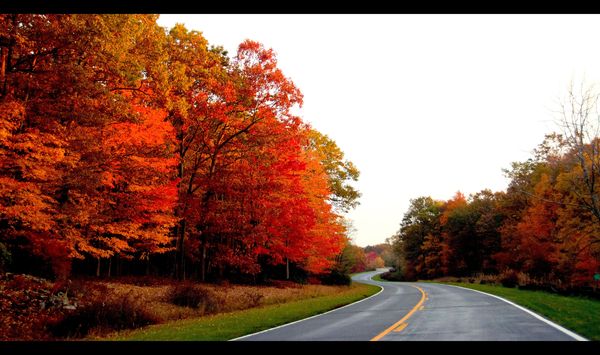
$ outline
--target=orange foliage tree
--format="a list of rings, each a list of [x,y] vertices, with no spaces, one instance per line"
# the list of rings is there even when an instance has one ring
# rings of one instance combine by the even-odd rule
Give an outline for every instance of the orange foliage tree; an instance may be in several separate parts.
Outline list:
[[[173,256],[173,274],[185,279],[185,260],[193,262],[190,270],[204,280],[206,275],[243,274],[255,275],[269,265],[282,265],[291,266],[314,274],[328,271],[345,245],[344,229],[331,205],[331,170],[309,139],[315,132],[290,112],[293,107],[302,104],[302,94],[278,67],[274,52],[253,41],[243,41],[233,59],[220,47],[210,47],[200,33],[178,25],[167,31],[156,24],[157,15],[55,15],[9,14],[0,17],[0,88],[0,243],[47,260],[58,277],[68,276],[72,259],[96,261],[99,276],[101,263],[111,264],[113,258],[149,261],[150,256],[167,253]],[[356,205],[357,192],[344,185],[348,204]],[[358,171],[347,161],[348,172],[355,181]],[[343,155],[331,140],[326,141],[340,159]]]
[[[597,237],[599,228],[593,207],[596,189],[585,188],[592,182],[591,170],[596,165],[591,160],[594,156],[580,153],[595,149],[596,140],[580,148],[567,144],[560,135],[552,134],[535,150],[535,156],[527,161],[514,163],[506,172],[511,181],[506,192],[493,193],[487,189],[468,197],[458,193],[451,199],[442,203],[435,210],[432,198],[421,198],[413,200],[394,239],[395,249],[402,263],[401,268],[408,280],[420,277],[433,278],[443,276],[464,276],[482,273],[522,272],[539,285],[552,285],[556,288],[590,286],[593,281],[592,276],[600,271],[600,249]]]
[[[137,100],[138,96],[151,96],[151,87],[157,84],[151,76],[158,67],[158,40],[162,35],[153,15],[14,15],[1,16],[2,27],[8,29],[2,59],[2,104],[9,108],[3,118],[2,189],[15,196],[3,200],[1,218],[11,231],[10,235],[19,234],[27,240],[26,246],[34,253],[51,260],[56,273],[66,277],[71,259],[89,256],[99,258],[131,250],[130,240],[142,241],[149,249],[152,239],[162,246],[168,233],[168,223],[157,227],[150,209],[132,201],[131,205],[122,202],[126,196],[151,192],[152,187],[168,184],[160,171],[147,167],[143,178],[135,176],[145,164],[161,165],[160,160],[172,161],[164,140],[145,145],[132,141],[143,136],[149,127],[159,128],[147,98]],[[144,144],[170,130],[161,125],[154,137],[146,137]],[[16,214],[18,209],[28,209],[36,220],[27,222],[29,212]],[[148,221],[127,219],[144,213]],[[158,214],[170,214],[167,208],[159,209]]]

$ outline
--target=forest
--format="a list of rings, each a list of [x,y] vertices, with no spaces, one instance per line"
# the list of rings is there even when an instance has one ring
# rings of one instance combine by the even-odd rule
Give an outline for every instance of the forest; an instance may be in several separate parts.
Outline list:
[[[226,278],[250,283],[272,278],[305,280],[309,275],[329,274],[347,243],[345,212],[357,206],[360,193],[350,185],[360,174],[331,138],[317,131],[292,112],[302,104],[303,94],[278,67],[274,51],[247,39],[232,57],[220,46],[210,45],[200,32],[186,29],[182,24],[168,30],[157,25],[158,15],[60,15],[2,14],[0,24],[0,270],[34,274],[61,280],[74,276],[151,275],[206,281]]]
[[[558,291],[596,289],[598,281],[593,278],[600,270],[600,197],[598,193],[600,186],[600,150],[598,104],[599,96],[593,85],[582,83],[579,87],[572,83],[557,112],[556,122],[559,131],[547,135],[528,160],[514,163],[504,172],[509,181],[508,190],[495,192],[486,189],[468,196],[458,192],[449,200],[437,200],[427,195],[412,199],[396,233],[392,238],[395,253],[399,259],[398,269],[392,278],[409,280],[442,278],[451,276],[472,278],[477,277],[491,281],[498,279],[505,285],[543,288]]]

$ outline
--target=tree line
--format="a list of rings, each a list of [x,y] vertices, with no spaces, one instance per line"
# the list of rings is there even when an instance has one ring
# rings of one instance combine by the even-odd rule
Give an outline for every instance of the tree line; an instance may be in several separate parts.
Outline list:
[[[387,239],[386,242],[374,245],[369,245],[365,247],[361,247],[353,244],[349,241],[346,245],[339,257],[335,270],[343,274],[357,273],[374,270],[378,268],[389,267],[394,267],[397,263],[397,259],[392,247],[392,246]]]
[[[531,158],[523,162],[515,162],[505,172],[510,181],[507,190],[495,192],[484,190],[466,197],[460,192],[446,202],[425,196],[412,199],[397,232],[392,238],[395,252],[399,259],[399,274],[407,280],[430,279],[445,276],[467,276],[478,274],[522,273],[539,283],[559,288],[573,288],[594,285],[593,275],[600,272],[600,203],[598,192],[600,185],[600,151],[598,103],[599,96],[593,85],[582,84],[578,87],[572,84],[566,96],[560,103],[556,119],[559,130],[546,136],[545,140],[535,149]]]
[[[221,46],[210,45],[200,32],[186,29],[181,23],[168,30],[157,25],[158,15],[0,14],[0,269],[45,272],[64,279],[75,271],[87,274],[152,273],[204,280],[226,277],[246,277],[324,273],[332,268],[347,242],[343,213],[356,206],[360,194],[349,183],[358,179],[359,172],[332,140],[318,132],[291,111],[302,104],[303,94],[277,66],[276,53],[249,39],[239,45],[237,53],[231,57]]]

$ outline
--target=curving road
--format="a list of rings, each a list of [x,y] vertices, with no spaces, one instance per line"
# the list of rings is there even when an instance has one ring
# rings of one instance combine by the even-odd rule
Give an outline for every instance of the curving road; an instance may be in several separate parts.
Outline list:
[[[371,297],[344,307],[316,316],[261,332],[234,339],[248,341],[387,341],[409,340],[430,341],[465,340],[490,341],[549,340],[558,341],[585,340],[579,336],[536,315],[496,297],[475,291],[446,285],[428,283],[384,282],[373,281],[370,277],[387,269],[381,269],[377,271],[353,276],[355,281],[382,286],[383,290]]]

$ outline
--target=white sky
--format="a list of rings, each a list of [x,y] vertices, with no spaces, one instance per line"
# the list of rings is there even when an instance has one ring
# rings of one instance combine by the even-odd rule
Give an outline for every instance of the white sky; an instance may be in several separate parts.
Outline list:
[[[184,23],[187,28],[201,31],[210,44],[221,45],[233,56],[239,43],[246,39],[258,41],[276,52],[279,66],[304,94],[304,107],[299,111],[304,120],[332,138],[362,173],[356,186],[362,194],[361,205],[349,214],[357,230],[353,241],[360,246],[379,244],[396,232],[411,198],[427,195],[437,199],[449,199],[458,189],[467,195],[485,189],[505,190],[508,182],[500,169],[510,167],[510,162],[526,160],[547,133],[555,130],[552,111],[571,79],[600,83],[600,15],[266,15],[161,15],[158,24],[170,28],[177,22]]]

